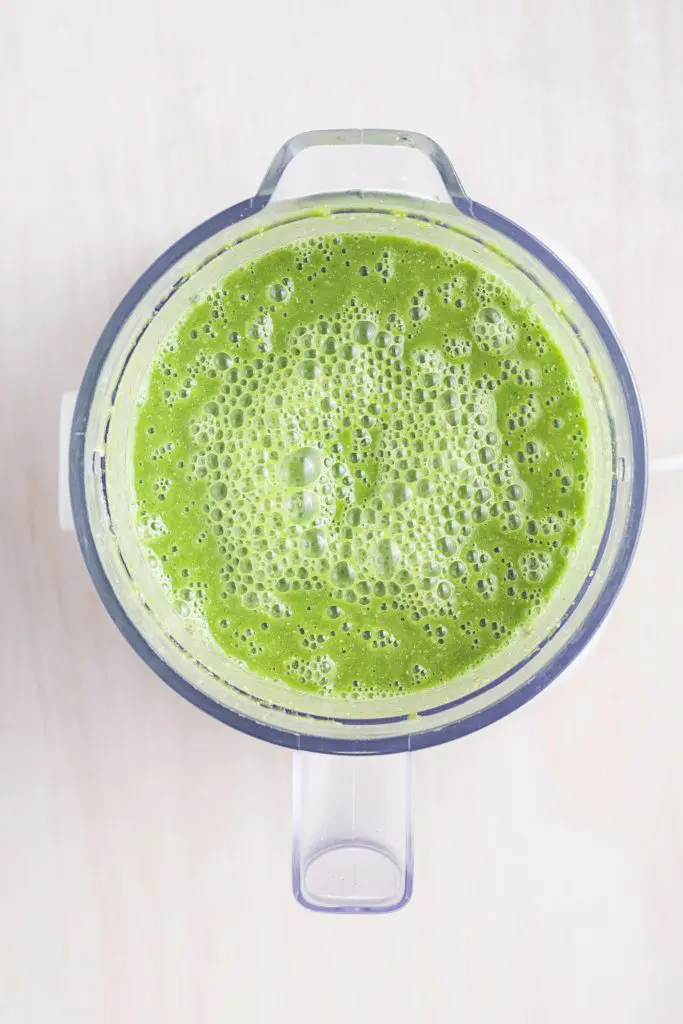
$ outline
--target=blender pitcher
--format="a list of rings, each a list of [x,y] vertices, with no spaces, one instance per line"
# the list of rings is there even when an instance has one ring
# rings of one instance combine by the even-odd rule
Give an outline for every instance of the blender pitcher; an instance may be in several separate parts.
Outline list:
[[[644,513],[646,459],[643,421],[633,378],[613,330],[597,303],[574,273],[535,237],[505,217],[469,199],[443,150],[423,135],[385,130],[308,132],[291,139],[277,153],[256,195],[214,216],[173,245],[136,282],[109,320],[88,364],[76,402],[69,443],[69,480],[73,520],[84,559],[103,604],[134,649],[163,680],[194,704],[239,730],[294,749],[293,887],[298,900],[310,909],[343,912],[393,911],[406,903],[412,891],[412,751],[468,734],[504,716],[537,694],[562,672],[588,644],[609,611],[630,565]],[[158,346],[196,295],[209,289],[240,264],[274,248],[318,235],[343,232],[395,234],[449,248],[498,274],[536,309],[560,346],[581,388],[592,441],[592,483],[584,530],[575,558],[544,609],[499,652],[461,678],[430,689],[353,704],[332,696],[306,693],[258,676],[222,653],[206,634],[193,629],[165,597],[137,542],[132,495],[132,443],[140,390]]]

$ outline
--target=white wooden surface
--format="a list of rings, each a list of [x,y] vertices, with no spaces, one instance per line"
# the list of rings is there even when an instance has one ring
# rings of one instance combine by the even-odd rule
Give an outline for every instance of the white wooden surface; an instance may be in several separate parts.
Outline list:
[[[632,575],[593,657],[531,704],[484,734],[419,755],[416,878],[414,902],[401,914],[381,919],[337,919],[305,913],[289,893],[289,756],[227,729],[184,703],[144,668],[107,619],[81,564],[74,538],[57,532],[56,430],[59,392],[76,384],[99,330],[130,281],[168,244],[196,222],[252,192],[271,156],[284,137],[313,126],[388,126],[421,129],[445,145],[472,195],[568,245],[594,272],[608,294],[643,393],[653,456],[683,452],[683,295],[683,6],[679,0],[482,0],[238,2],[211,0],[4,0],[0,12],[0,1018],[6,1024],[407,1021],[529,1024],[674,1024],[683,1020],[683,699],[680,660],[683,473],[653,478],[645,533]]]

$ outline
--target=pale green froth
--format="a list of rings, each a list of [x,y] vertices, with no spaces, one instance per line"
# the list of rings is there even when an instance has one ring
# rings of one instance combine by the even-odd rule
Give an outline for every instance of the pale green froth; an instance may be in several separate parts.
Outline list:
[[[142,543],[159,558],[176,600],[187,614],[202,617],[219,646],[263,676],[320,691],[361,698],[415,690],[452,679],[501,649],[520,625],[542,611],[580,540],[588,478],[588,441],[581,397],[563,356],[540,321],[503,282],[473,264],[432,246],[390,236],[342,235],[278,249],[237,270],[189,312],[155,362],[136,431],[136,496]]]

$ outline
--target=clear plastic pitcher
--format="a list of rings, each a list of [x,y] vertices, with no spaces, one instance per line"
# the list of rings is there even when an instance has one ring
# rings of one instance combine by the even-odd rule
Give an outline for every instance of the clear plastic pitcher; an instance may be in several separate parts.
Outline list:
[[[130,644],[155,672],[181,695],[222,721],[254,736],[294,749],[294,799],[293,886],[298,900],[311,909],[346,912],[388,911],[404,905],[412,891],[412,751],[468,734],[498,719],[529,700],[565,670],[590,641],[610,609],[629,567],[644,513],[646,459],[643,423],[634,382],[612,327],[586,287],[549,248],[513,222],[468,198],[443,150],[426,137],[410,133],[376,130],[310,132],[293,138],[279,150],[257,194],[206,221],[171,247],[135,283],[107,324],[89,362],[77,399],[70,441],[69,472],[73,517],[83,556],[103,603]],[[330,696],[306,694],[252,674],[243,666],[231,663],[206,635],[193,629],[168,602],[142,554],[131,509],[133,436],[139,392],[159,343],[195,297],[223,279],[234,267],[275,247],[307,237],[347,231],[393,233],[450,248],[495,272],[532,303],[562,348],[582,389],[592,439],[593,479],[581,545],[548,606],[497,655],[453,682],[400,697],[352,704]]]

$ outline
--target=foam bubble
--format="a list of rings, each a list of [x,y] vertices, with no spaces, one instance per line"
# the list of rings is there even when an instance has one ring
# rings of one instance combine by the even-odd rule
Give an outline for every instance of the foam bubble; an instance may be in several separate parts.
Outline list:
[[[315,482],[319,477],[322,466],[321,456],[319,450],[311,447],[304,447],[285,457],[281,463],[280,477],[287,487],[296,488],[304,487]]]

